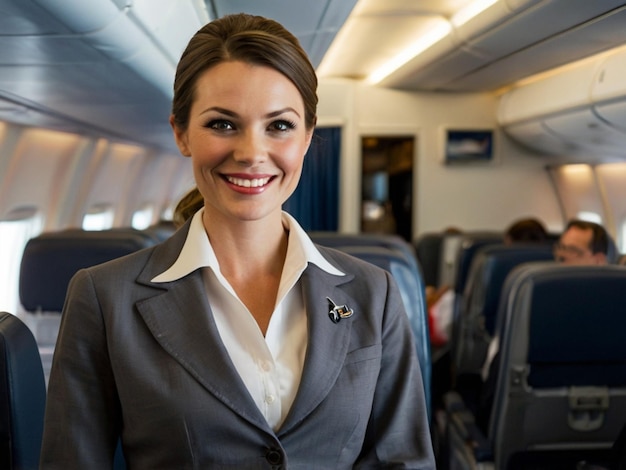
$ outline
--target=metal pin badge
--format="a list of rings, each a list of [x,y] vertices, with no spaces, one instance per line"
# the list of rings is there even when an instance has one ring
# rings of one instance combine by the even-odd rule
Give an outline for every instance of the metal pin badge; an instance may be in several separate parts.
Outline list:
[[[353,310],[346,305],[339,306],[331,299],[327,296],[329,311],[329,317],[334,323],[338,323],[342,318],[349,318],[354,314]]]

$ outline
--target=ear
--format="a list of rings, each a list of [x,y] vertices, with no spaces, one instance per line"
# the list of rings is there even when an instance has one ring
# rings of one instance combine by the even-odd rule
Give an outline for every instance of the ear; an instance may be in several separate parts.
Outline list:
[[[307,130],[306,135],[306,148],[304,153],[306,154],[307,153],[311,143],[314,132],[315,127],[313,127],[309,130]]]
[[[182,129],[175,123],[173,114],[169,116],[169,122],[173,130],[174,137],[177,145],[182,155],[187,157],[192,156],[187,142],[187,131]]]

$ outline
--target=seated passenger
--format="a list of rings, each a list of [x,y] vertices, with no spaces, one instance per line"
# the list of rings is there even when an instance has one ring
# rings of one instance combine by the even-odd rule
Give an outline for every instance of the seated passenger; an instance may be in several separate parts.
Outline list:
[[[506,231],[504,237],[504,242],[506,245],[510,245],[514,243],[540,243],[545,242],[548,238],[548,233],[544,226],[538,219],[532,218],[525,218],[514,222]]]
[[[570,221],[554,248],[555,259],[559,262],[574,265],[602,265],[608,263],[609,251],[609,237],[606,231],[601,225],[591,222],[576,219]]]

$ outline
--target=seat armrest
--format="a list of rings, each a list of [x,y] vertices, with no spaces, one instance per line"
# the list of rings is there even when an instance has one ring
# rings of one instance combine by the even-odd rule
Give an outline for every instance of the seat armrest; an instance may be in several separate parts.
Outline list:
[[[465,445],[471,449],[476,462],[487,462],[493,460],[493,453],[491,444],[487,438],[478,426],[475,421],[474,415],[466,408],[462,398],[458,393],[452,391],[444,395],[443,399],[447,420],[447,424],[450,428],[450,433],[455,435],[464,442]]]

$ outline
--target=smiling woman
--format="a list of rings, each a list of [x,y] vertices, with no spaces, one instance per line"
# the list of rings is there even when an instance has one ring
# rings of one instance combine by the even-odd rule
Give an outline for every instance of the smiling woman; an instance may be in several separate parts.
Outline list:
[[[399,290],[390,273],[341,252],[315,245],[295,219],[281,208],[297,186],[316,121],[316,74],[297,40],[276,21],[238,13],[209,23],[192,38],[178,65],[171,123],[180,153],[190,159],[197,187],[176,208],[183,226],[162,244],[79,272],[70,283],[50,378],[41,468],[88,468],[95,462],[110,468],[118,439],[130,468],[274,468],[305,467],[345,469],[396,466],[435,469],[422,381],[411,330]]]

